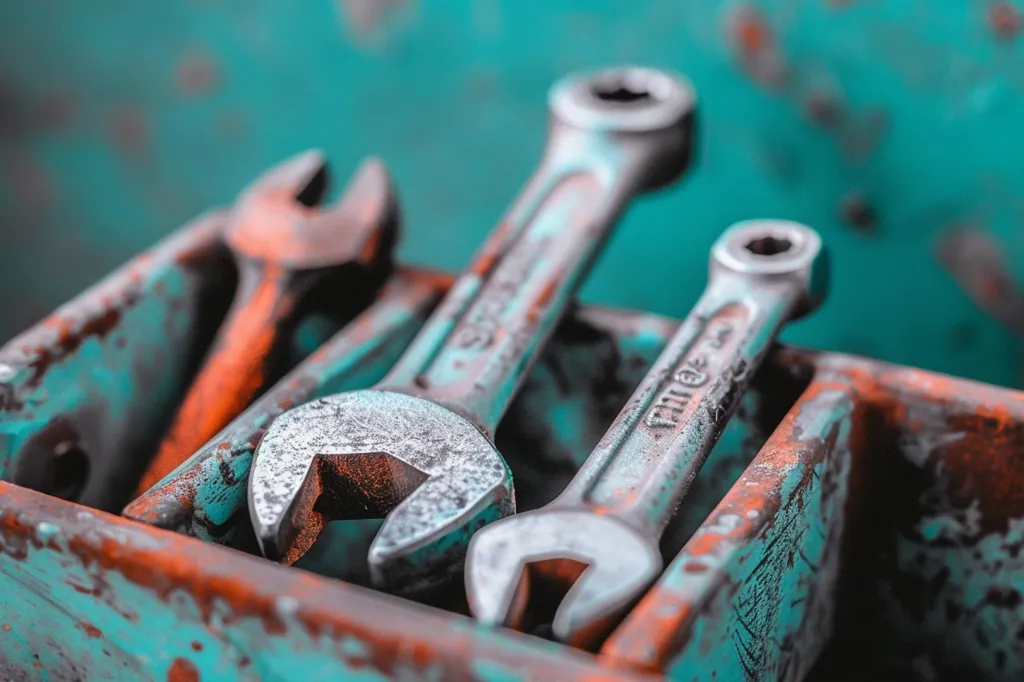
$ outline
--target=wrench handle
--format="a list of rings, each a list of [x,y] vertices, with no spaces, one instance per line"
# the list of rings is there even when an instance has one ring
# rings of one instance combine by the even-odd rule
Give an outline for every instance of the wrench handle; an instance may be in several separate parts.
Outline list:
[[[539,168],[406,353],[379,387],[424,397],[473,421],[484,433],[492,435],[523,378],[569,304],[624,207],[643,181],[644,147],[608,136],[565,127],[554,131]]]
[[[627,404],[565,491],[553,502],[552,506],[585,506],[615,516],[656,537],[661,534],[712,449],[781,327],[790,317],[800,293],[788,282],[752,285],[740,275],[722,274],[714,278]]]
[[[154,459],[145,471],[136,491],[136,497],[151,488],[195,452],[252,402],[266,383],[269,369],[282,338],[280,328],[295,310],[296,298],[293,273],[279,266],[242,260],[239,265],[238,294],[176,416]]]

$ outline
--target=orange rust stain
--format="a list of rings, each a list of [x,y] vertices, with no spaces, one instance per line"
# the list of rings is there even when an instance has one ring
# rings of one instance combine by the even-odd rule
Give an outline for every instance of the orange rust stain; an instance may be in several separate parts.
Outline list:
[[[212,352],[189,391],[169,432],[154,459],[144,474],[136,491],[136,497],[151,488],[195,452],[250,404],[263,386],[268,359],[278,340],[279,320],[290,312],[295,302],[283,289],[283,270],[271,265],[250,297],[243,305],[237,306],[219,333]]]
[[[200,642],[196,641],[191,642],[191,647],[194,651],[199,652],[203,651],[203,646]]]
[[[644,629],[620,630],[613,634],[599,652],[599,661],[613,667],[625,667],[660,673],[671,649],[668,643],[680,641],[685,642],[689,635],[689,629],[685,624],[689,623],[695,612],[693,604],[673,597],[667,597],[656,602],[648,599],[642,600],[627,617],[629,622],[644,623]]]
[[[93,638],[98,638],[102,636],[102,632],[97,628],[87,621],[84,621],[77,624],[77,627],[85,632],[88,637]]]
[[[10,625],[6,623],[5,623],[1,625],[0,626],[0,630],[2,630],[5,632],[10,632],[12,629]]]
[[[505,251],[506,241],[513,228],[511,223],[503,221],[493,232],[478,254],[474,259],[469,271],[485,279],[492,271]]]
[[[549,304],[554,294],[559,288],[559,282],[553,280],[547,283],[547,284],[540,294],[536,301],[537,308],[544,308]]]
[[[499,253],[494,249],[489,249],[480,255],[472,265],[471,272],[483,278],[490,273],[498,259]]]
[[[686,544],[686,549],[687,553],[695,556],[700,556],[710,553],[717,548],[720,543],[725,539],[724,536],[711,532],[705,532],[695,536]]]
[[[200,676],[197,668],[188,660],[178,657],[172,663],[167,674],[167,682],[199,682]]]
[[[729,41],[744,71],[754,80],[764,87],[777,90],[786,84],[787,70],[777,46],[775,35],[760,10],[752,4],[745,4],[737,7],[731,11],[727,25]]]
[[[1024,25],[1024,16],[1020,10],[1008,2],[1002,0],[989,4],[986,13],[986,22],[991,32],[999,41],[1010,41],[1016,38]]]
[[[772,31],[765,22],[759,12],[749,8],[737,13],[735,17],[735,36],[739,45],[744,51],[753,52],[763,50],[772,43]]]

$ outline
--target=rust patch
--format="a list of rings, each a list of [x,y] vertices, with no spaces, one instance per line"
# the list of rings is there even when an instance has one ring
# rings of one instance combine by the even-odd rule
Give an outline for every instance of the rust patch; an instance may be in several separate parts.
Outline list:
[[[30,364],[31,374],[26,382],[27,387],[37,386],[51,365],[71,355],[87,340],[92,337],[103,339],[120,324],[123,314],[141,300],[141,277],[133,273],[130,286],[123,289],[121,300],[115,303],[108,301],[105,308],[97,313],[90,314],[81,312],[77,309],[85,306],[78,305],[66,312],[57,312],[46,318],[40,323],[42,327],[57,331],[57,339],[51,344],[38,346],[34,354],[36,358]]]
[[[388,16],[401,8],[406,4],[407,0],[378,0],[374,2],[365,2],[361,0],[337,0],[337,4],[342,14],[346,19],[351,33],[356,36],[364,36],[378,31],[385,23]]]
[[[953,433],[963,433],[963,437],[937,451],[942,464],[936,471],[942,478],[949,504],[956,510],[966,510],[976,504],[981,514],[978,522],[982,537],[989,533],[1006,533],[1012,521],[1024,515],[1024,486],[1019,485],[1024,478],[1024,426],[1017,417],[1004,409],[998,407],[991,409],[979,409],[975,412],[952,415],[948,422],[948,430]]]
[[[851,190],[840,199],[838,210],[840,216],[844,223],[855,231],[864,234],[873,234],[877,232],[877,213],[865,194],[859,190]]]
[[[219,71],[214,61],[207,53],[200,51],[193,51],[184,56],[178,66],[176,73],[176,82],[178,90],[183,94],[189,96],[199,96],[208,94],[218,86],[220,78]]]
[[[985,18],[987,27],[993,36],[998,40],[1006,42],[1013,41],[1019,34],[1024,26],[1024,16],[1020,10],[1009,2],[1000,0],[989,4],[986,10]]]
[[[974,226],[957,226],[950,230],[939,239],[936,250],[936,259],[976,305],[1014,334],[1024,338],[1024,296],[1018,290],[1003,256],[1001,245],[987,232]]]
[[[76,626],[84,632],[90,638],[98,638],[102,636],[102,631],[87,621],[83,621],[76,624]]]
[[[779,90],[786,86],[788,81],[788,70],[779,50],[774,32],[759,8],[752,4],[743,4],[733,9],[728,16],[726,22],[726,32],[732,50],[744,72],[755,82],[769,90]]]
[[[844,107],[842,101],[836,96],[826,90],[816,89],[808,93],[804,98],[802,104],[802,109],[805,116],[809,121],[822,128],[830,130],[838,126],[844,118]]]
[[[197,641],[193,641],[191,644],[191,647],[193,651],[200,652],[202,651],[204,647],[201,643]]]
[[[167,674],[167,682],[200,682],[200,677],[199,672],[195,665],[186,659],[178,657],[172,662]]]

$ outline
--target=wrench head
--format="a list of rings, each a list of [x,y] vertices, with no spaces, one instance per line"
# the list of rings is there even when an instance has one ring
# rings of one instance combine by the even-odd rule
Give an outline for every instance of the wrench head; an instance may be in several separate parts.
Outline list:
[[[557,597],[549,598],[547,590],[564,595],[554,614],[552,629],[555,639],[585,649],[594,649],[617,623],[619,617],[637,601],[661,572],[662,561],[657,542],[614,517],[596,514],[592,510],[550,507],[524,513],[499,521],[480,530],[471,541],[466,563],[465,582],[471,611],[479,621],[492,626],[502,625],[521,629],[525,626],[531,599],[539,603],[542,595],[552,606]]]
[[[695,90],[689,81],[681,75],[643,67],[629,66],[608,69],[587,74],[574,74],[563,79],[554,85],[549,94],[549,106],[553,124],[567,130],[585,131],[598,147],[594,151],[598,156],[603,152],[612,153],[613,147],[600,147],[600,135],[614,136],[618,142],[613,149],[631,148],[646,157],[645,174],[637,179],[637,186],[641,191],[659,188],[676,180],[688,169],[692,158],[697,99]],[[580,136],[562,136],[551,135],[552,139],[578,140]]]
[[[710,269],[712,277],[722,274],[736,274],[759,283],[786,282],[795,284],[799,293],[791,315],[792,320],[812,312],[827,296],[829,277],[829,255],[816,231],[800,223],[785,220],[757,219],[735,223],[724,232],[712,247]]]
[[[388,259],[396,238],[399,215],[396,192],[384,165],[375,158],[364,159],[337,202],[325,205],[321,204],[330,182],[326,159],[320,150],[309,150],[284,161],[261,176],[242,192],[231,212],[225,232],[225,240],[235,252],[248,258],[299,271],[338,266],[353,262],[365,265]]]
[[[310,547],[326,523],[333,520],[387,517],[369,551],[370,574],[375,585],[392,592],[416,595],[445,582],[461,570],[470,536],[483,525],[515,512],[511,472],[491,442],[469,421],[430,401],[396,392],[372,389],[338,394],[315,400],[284,413],[274,421],[256,449],[249,482],[249,513],[263,554],[290,565]]]

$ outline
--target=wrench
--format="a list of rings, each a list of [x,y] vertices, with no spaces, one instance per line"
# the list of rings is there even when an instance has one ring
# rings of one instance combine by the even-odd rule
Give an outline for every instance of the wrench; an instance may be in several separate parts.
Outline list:
[[[814,309],[825,294],[827,258],[818,235],[806,226],[786,221],[760,220],[737,223],[727,230],[712,247],[708,287],[630,399],[567,488],[547,506],[496,522],[474,535],[466,559],[465,580],[470,608],[478,620],[490,625],[528,628],[528,603],[544,591],[556,590],[562,601],[548,597],[548,606],[558,605],[550,625],[555,639],[583,648],[594,648],[660,573],[662,567],[659,540],[783,324]]]
[[[549,95],[550,129],[544,156],[531,179],[393,370],[372,389],[336,394],[299,406],[277,418],[257,448],[249,482],[250,515],[264,555],[291,564],[307,550],[328,520],[387,517],[371,546],[368,558],[371,579],[377,587],[412,596],[434,587],[461,571],[469,538],[478,527],[514,512],[514,491],[509,469],[493,444],[494,431],[524,377],[559,320],[631,196],[674,182],[689,167],[695,98],[689,82],[661,71],[632,67],[567,78],[554,86]]]
[[[383,279],[380,275],[387,270],[397,233],[398,209],[394,190],[383,164],[374,158],[364,160],[338,202],[328,206],[319,205],[328,185],[327,164],[322,152],[312,149],[283,162],[260,177],[241,194],[227,221],[224,238],[235,258],[240,274],[236,297],[200,371],[187,394],[168,433],[137,487],[136,498],[161,480],[241,412],[273,379],[289,336],[287,332],[300,314],[303,299],[312,288],[347,272],[366,274],[364,290],[344,293],[366,301]]]

